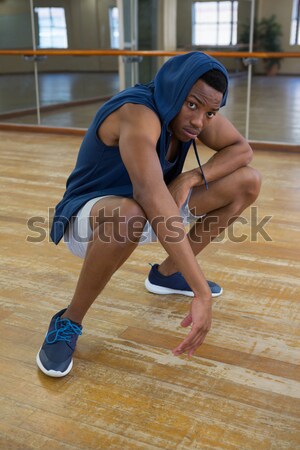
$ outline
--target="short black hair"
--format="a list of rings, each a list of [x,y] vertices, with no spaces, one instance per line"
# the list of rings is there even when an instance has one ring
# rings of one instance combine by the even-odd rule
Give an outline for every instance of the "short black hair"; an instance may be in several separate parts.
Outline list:
[[[227,80],[224,74],[219,70],[215,69],[212,69],[207,72],[203,74],[200,78],[202,80],[207,84],[223,94],[224,94],[227,88]]]

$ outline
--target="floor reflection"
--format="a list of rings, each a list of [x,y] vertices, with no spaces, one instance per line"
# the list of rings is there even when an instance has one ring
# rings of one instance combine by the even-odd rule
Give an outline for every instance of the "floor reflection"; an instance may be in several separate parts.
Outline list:
[[[87,128],[94,114],[105,98],[112,96],[119,91],[119,79],[117,73],[56,73],[39,75],[40,100],[42,105],[41,116],[42,125],[65,127],[74,127]],[[299,117],[300,111],[300,78],[296,76],[279,76],[273,77],[255,76],[252,83],[251,98],[250,129],[250,140],[293,143],[299,145],[300,139]],[[0,121],[17,123],[30,124],[36,123],[34,88],[34,80],[32,75],[25,75],[0,76],[0,90],[2,94],[0,116]],[[245,133],[247,82],[246,75],[231,76],[228,102],[222,113],[231,120],[241,133]],[[12,113],[8,117],[7,113]]]

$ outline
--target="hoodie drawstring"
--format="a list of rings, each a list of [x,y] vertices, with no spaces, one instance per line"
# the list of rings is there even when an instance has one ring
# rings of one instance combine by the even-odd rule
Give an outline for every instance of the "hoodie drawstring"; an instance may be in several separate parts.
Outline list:
[[[207,191],[208,189],[208,183],[205,177],[204,173],[200,160],[197,149],[196,144],[194,139],[193,141],[193,147],[196,158],[202,175],[206,189]]]

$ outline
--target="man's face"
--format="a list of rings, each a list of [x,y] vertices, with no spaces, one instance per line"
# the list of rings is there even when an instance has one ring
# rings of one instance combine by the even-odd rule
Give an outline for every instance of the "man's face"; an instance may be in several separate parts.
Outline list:
[[[212,87],[208,85],[203,81],[200,78],[194,85],[188,95],[180,111],[170,123],[170,130],[176,138],[181,141],[186,142],[197,137],[201,132],[213,119],[220,107],[223,96],[222,93],[216,90]]]

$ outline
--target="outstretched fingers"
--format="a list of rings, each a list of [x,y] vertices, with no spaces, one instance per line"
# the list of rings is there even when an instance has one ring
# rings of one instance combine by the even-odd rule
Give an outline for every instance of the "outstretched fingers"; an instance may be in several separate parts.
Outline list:
[[[190,357],[203,342],[209,330],[211,325],[212,315],[212,307],[211,298],[207,299],[199,299],[199,297],[194,297],[191,303],[190,307],[190,311],[185,318],[181,321],[181,326],[186,327],[192,324],[192,328],[184,340],[173,350],[173,354],[177,356],[183,353],[187,352]]]
[[[191,330],[185,339],[172,351],[175,356],[179,356],[181,354],[186,352],[190,356],[194,355],[193,354],[197,349],[203,342],[206,336],[207,332],[208,331],[200,330],[197,328],[199,327],[193,326]]]

